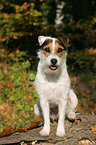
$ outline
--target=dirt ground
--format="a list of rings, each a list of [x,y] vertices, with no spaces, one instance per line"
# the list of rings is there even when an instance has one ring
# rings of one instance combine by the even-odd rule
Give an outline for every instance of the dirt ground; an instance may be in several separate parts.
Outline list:
[[[65,122],[66,135],[65,136],[61,138],[56,136],[56,132],[57,122],[51,123],[51,131],[49,136],[45,137],[40,136],[39,133],[39,131],[43,128],[41,127],[30,130],[26,132],[21,133],[17,133],[7,137],[4,137],[0,138],[0,145],[6,144],[21,145],[35,145],[33,144],[40,145],[54,145],[52,144],[59,145],[92,145],[96,145],[96,134],[92,132],[91,128],[95,126],[93,125],[96,125],[96,114],[94,114],[78,113],[75,122],[69,122],[67,119]]]

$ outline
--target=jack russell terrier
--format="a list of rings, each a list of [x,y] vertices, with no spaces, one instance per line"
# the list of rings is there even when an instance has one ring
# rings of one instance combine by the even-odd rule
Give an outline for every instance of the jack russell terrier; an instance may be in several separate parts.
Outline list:
[[[66,58],[67,52],[66,48],[69,41],[69,39],[67,38],[63,38],[59,37],[55,38],[44,36],[39,36],[38,39],[40,47],[40,49],[38,53],[38,55],[40,59],[38,66],[37,75],[36,74],[35,84],[36,90],[39,97],[39,98],[34,107],[34,111],[37,116],[42,117],[43,117],[44,121],[44,125],[42,130],[40,132],[41,135],[44,136],[48,136],[50,132],[50,119],[55,120],[58,118],[58,123],[56,136],[62,137],[65,135],[65,131],[64,122],[66,114],[67,116],[70,120],[74,120],[76,117],[75,111],[78,103],[78,99],[77,99],[76,95],[72,89],[70,89],[70,81],[69,76],[67,71],[66,62]]]

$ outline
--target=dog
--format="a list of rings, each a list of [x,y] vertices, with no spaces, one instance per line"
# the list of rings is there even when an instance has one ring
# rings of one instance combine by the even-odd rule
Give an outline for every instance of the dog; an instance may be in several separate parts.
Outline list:
[[[76,116],[76,112],[75,114],[77,103],[78,105],[78,100],[76,96],[76,95],[72,89],[70,89],[70,79],[67,70],[66,64],[67,46],[69,39],[67,38],[63,38],[59,37],[57,38],[53,38],[49,36],[39,36],[38,38],[40,49],[38,53],[39,59],[40,59],[39,62],[37,70],[37,74],[35,80],[35,85],[37,93],[39,97],[39,98],[35,105],[34,106],[34,111],[37,116],[42,117],[43,117],[44,121],[44,125],[42,130],[40,132],[41,135],[44,136],[48,136],[50,132],[50,119],[55,120],[59,119],[58,120],[58,123],[56,135],[60,137],[62,137],[65,135],[65,131],[64,122],[66,115],[71,120],[75,120]]]

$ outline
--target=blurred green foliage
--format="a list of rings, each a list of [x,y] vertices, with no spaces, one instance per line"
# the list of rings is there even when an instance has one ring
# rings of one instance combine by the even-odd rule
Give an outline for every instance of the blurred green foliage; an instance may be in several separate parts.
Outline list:
[[[81,72],[85,73],[88,72],[92,72],[92,73],[95,77],[96,71],[96,49],[91,48],[89,49],[81,50],[77,50],[75,53],[74,51],[69,53],[68,56],[68,66],[70,71],[71,69],[71,73],[73,71],[74,73],[74,70],[76,74],[76,72],[79,73],[83,73]]]
[[[11,41],[15,39],[18,40],[22,37],[23,41],[24,40],[23,36],[27,36],[31,37],[36,35],[37,37],[39,34],[50,35],[59,36],[64,35],[68,36],[71,40],[72,44],[75,48],[76,49],[80,49],[92,47],[96,47],[96,41],[95,43],[96,33],[96,1],[94,0],[93,1],[89,0],[83,2],[83,0],[79,1],[79,0],[75,1],[61,0],[51,0],[53,1],[47,0],[36,0],[38,1],[30,0],[22,0],[18,1],[14,0],[1,0],[0,3],[0,41],[3,42],[7,42]],[[60,24],[56,23],[57,15],[59,15],[59,19],[62,16]]]
[[[24,52],[16,51],[16,52],[8,54],[5,56],[5,60],[2,60],[4,61],[0,63],[0,130],[2,130],[2,128],[9,126],[15,127],[17,128],[21,126],[22,127],[29,123],[33,118],[33,112],[34,105],[37,99],[37,94],[34,87],[34,82],[36,74],[32,71],[30,69],[30,63],[28,60],[24,60],[24,56],[27,54]],[[5,55],[5,52],[0,49],[0,52],[2,52],[2,56]]]
[[[35,6],[34,2],[29,2],[31,3],[22,1],[21,2],[12,1],[1,0],[0,9],[1,9],[0,16],[0,23],[1,27],[0,34],[0,41],[2,42],[7,41],[11,38],[15,39],[19,39],[17,38],[25,35],[33,35],[32,30],[30,33],[30,29],[31,29],[37,26],[41,23],[38,18],[39,17],[42,15],[41,12],[40,12],[34,8]]]

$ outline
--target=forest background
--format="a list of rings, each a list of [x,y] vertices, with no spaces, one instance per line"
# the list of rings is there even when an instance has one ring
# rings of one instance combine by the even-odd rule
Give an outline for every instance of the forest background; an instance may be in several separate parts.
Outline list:
[[[82,112],[92,112],[96,113],[96,94],[95,92],[96,88],[95,84],[96,84],[96,31],[96,1],[94,0],[40,0],[1,0],[0,3],[0,131],[1,131],[8,126],[19,128],[19,127],[23,127],[29,123],[34,119],[34,111],[33,107],[37,99],[37,96],[34,85],[34,80],[36,75],[36,71],[38,60],[37,56],[38,44],[38,36],[41,35],[57,37],[60,36],[67,36],[70,40],[68,47],[68,55],[67,59],[68,71],[71,78],[71,83],[78,97],[79,101],[77,111]]]

